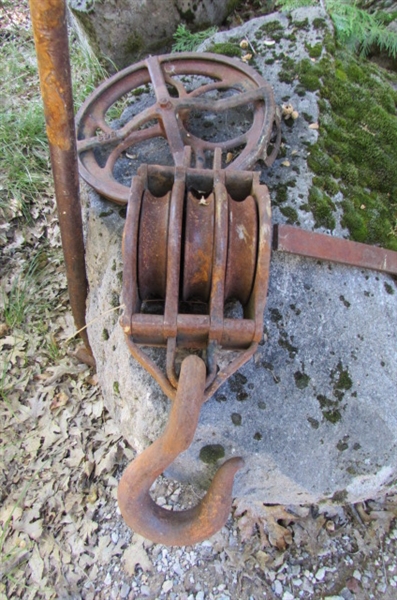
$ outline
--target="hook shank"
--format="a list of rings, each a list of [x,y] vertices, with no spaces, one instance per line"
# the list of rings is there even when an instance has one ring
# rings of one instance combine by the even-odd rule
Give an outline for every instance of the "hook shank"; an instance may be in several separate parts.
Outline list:
[[[122,476],[118,490],[119,507],[125,521],[134,531],[155,542],[167,545],[191,545],[207,539],[224,525],[230,512],[232,499],[232,491],[235,473],[245,464],[241,457],[231,458],[223,464],[216,474],[206,495],[196,507],[183,511],[169,511],[157,505],[150,496],[149,491],[155,479],[174,461],[176,457],[190,446],[197,427],[201,406],[204,401],[204,390],[206,379],[206,368],[202,359],[194,355],[189,355],[182,363],[177,393],[170,412],[169,420],[163,435],[159,438],[130,464]]]

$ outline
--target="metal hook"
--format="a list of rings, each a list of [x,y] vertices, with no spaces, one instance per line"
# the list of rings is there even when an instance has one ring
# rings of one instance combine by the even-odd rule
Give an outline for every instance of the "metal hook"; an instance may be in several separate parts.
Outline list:
[[[134,531],[155,542],[167,545],[190,545],[203,541],[215,533],[225,524],[231,509],[233,483],[235,474],[245,463],[241,457],[232,458],[225,462],[217,472],[206,495],[197,506],[183,511],[169,511],[157,505],[149,495],[150,487],[157,477],[174,461],[176,457],[190,446],[196,430],[201,406],[204,401],[204,390],[206,379],[206,367],[202,359],[194,355],[190,355],[182,362],[177,393],[172,405],[168,423],[163,435],[159,438],[130,464],[122,476],[118,490],[118,502],[124,520]]]

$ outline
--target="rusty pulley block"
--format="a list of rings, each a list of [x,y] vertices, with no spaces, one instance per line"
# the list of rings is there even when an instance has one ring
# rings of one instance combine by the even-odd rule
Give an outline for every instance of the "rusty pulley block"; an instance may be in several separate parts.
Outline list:
[[[211,396],[223,381],[251,357],[263,335],[263,314],[266,298],[271,242],[270,198],[266,186],[259,184],[259,174],[245,171],[225,171],[220,168],[221,151],[216,151],[214,169],[201,170],[190,168],[190,148],[185,148],[185,166],[177,167],[141,166],[132,181],[131,194],[124,234],[123,250],[124,254],[123,295],[125,310],[121,320],[131,354],[156,377],[165,393],[171,398],[175,397],[178,381],[175,369],[175,356],[178,348],[204,350],[207,367],[205,398]],[[167,347],[166,374],[162,373],[141,349],[141,345]],[[224,369],[218,370],[216,355],[219,348],[238,351],[237,357]],[[240,319],[224,315],[228,300],[237,300],[242,307]]]
[[[271,226],[270,198],[267,187],[259,183],[259,173],[249,171],[259,159],[269,166],[276,157],[280,141],[280,121],[270,86],[254,71],[239,61],[216,55],[187,53],[151,57],[120,72],[102,84],[84,104],[78,114],[78,148],[81,174],[99,193],[120,204],[129,203],[123,241],[123,300],[125,308],[121,321],[129,351],[156,379],[173,404],[165,433],[128,467],[119,484],[119,505],[126,522],[136,531],[154,541],[170,545],[194,544],[215,533],[225,522],[230,510],[234,474],[243,464],[242,458],[230,458],[218,471],[204,499],[192,510],[177,512],[163,510],[150,498],[149,489],[153,482],[192,441],[203,402],[211,396],[221,384],[253,355],[263,334],[263,315],[266,299],[271,249],[283,251],[397,273],[397,253],[302,230],[285,225]],[[168,142],[171,164],[143,163],[134,174],[125,158],[139,156],[142,145],[151,145],[155,139]],[[234,127],[234,119],[225,119],[222,134],[204,136],[195,126],[195,121],[242,112],[249,107],[251,119],[249,125]],[[113,109],[126,95],[135,103],[143,85],[147,99],[123,119],[112,123]],[[143,349],[146,345],[166,348],[166,365],[164,373]],[[223,351],[231,351],[231,360],[225,365],[217,359]],[[234,309],[229,314],[229,300],[234,300]],[[115,173],[119,162],[123,165],[116,178]],[[190,354],[181,361],[187,349]]]

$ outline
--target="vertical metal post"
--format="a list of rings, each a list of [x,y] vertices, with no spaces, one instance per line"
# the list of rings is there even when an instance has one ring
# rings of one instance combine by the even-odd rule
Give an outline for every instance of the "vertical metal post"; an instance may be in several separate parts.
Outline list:
[[[84,245],[81,208],[79,198],[79,184],[75,135],[73,102],[68,43],[65,0],[29,0],[39,71],[41,91],[44,107],[47,134],[49,142],[52,168],[55,186],[55,191],[71,308],[77,330],[85,326],[86,301],[88,288],[85,265]],[[80,334],[89,353],[92,354],[85,328]]]

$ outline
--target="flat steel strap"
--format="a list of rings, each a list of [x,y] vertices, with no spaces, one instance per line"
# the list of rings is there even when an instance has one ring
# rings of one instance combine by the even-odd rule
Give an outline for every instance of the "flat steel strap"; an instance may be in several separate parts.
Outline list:
[[[334,237],[326,234],[316,233],[288,225],[278,224],[273,227],[273,249],[316,259],[325,260],[342,264],[365,268],[397,275],[397,252],[374,246]]]

